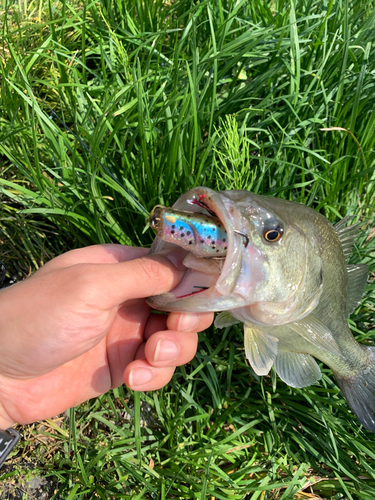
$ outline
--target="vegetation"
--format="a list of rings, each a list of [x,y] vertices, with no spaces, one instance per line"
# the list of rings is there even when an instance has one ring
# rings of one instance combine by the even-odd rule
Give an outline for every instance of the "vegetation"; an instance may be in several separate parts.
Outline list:
[[[24,277],[55,255],[78,246],[106,242],[149,246],[154,235],[147,228],[146,215],[156,203],[169,205],[191,187],[203,185],[216,189],[245,189],[290,199],[312,206],[334,222],[349,213],[364,223],[351,261],[368,263],[372,274],[362,302],[349,322],[359,342],[374,342],[375,234],[371,226],[375,195],[375,52],[374,48],[375,6],[373,0],[238,0],[166,1],[158,0],[74,0],[29,2],[6,0],[0,4],[1,56],[0,121],[0,213],[1,257],[10,271]],[[288,387],[274,375],[258,378],[245,361],[242,328],[234,327],[219,331],[213,328],[201,334],[199,352],[191,364],[178,370],[172,382],[162,390],[146,394],[132,394],[124,386],[70,411],[67,419],[58,418],[24,429],[24,440],[14,456],[14,469],[8,467],[0,478],[8,484],[26,468],[57,483],[54,498],[75,499],[268,499],[315,498],[372,500],[375,496],[375,439],[362,428],[339,391],[329,369],[322,365],[323,377],[318,385],[301,390]]]

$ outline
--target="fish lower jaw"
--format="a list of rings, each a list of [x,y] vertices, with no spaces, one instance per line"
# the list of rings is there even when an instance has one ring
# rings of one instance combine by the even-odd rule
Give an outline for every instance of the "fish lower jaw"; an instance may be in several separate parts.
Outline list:
[[[153,308],[166,311],[193,312],[221,311],[224,303],[225,299],[216,289],[216,284],[220,275],[219,268],[217,273],[208,274],[196,269],[188,268],[184,277],[180,283],[171,291],[165,294],[151,297],[147,299],[148,304]],[[208,268],[210,263],[207,263]]]
[[[178,286],[172,291],[172,293],[176,299],[181,299],[186,297],[204,293],[208,293],[206,292],[215,286],[219,275],[211,274],[206,274],[202,272],[198,271],[194,269],[188,269],[185,276]]]
[[[227,294],[222,294],[217,285],[218,280],[221,276],[221,269],[222,263],[208,259],[197,258],[188,254],[183,261],[187,268],[185,275],[181,282],[171,291],[165,294],[150,297],[146,300],[150,306],[156,309],[170,312],[174,311],[183,312],[218,312],[231,309],[245,305],[246,302],[244,297],[232,291]]]

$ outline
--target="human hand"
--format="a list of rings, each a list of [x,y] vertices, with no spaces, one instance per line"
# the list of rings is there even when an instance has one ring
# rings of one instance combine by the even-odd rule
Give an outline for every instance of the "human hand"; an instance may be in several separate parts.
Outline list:
[[[5,429],[17,422],[23,424],[50,417],[80,403],[125,383],[133,390],[155,390],[165,385],[172,377],[175,367],[189,362],[195,354],[197,346],[197,332],[208,327],[214,318],[212,313],[198,314],[172,313],[168,316],[151,313],[143,297],[164,293],[174,288],[184,275],[179,248],[168,254],[147,256],[147,249],[114,245],[98,245],[68,252],[50,261],[27,280],[0,291],[0,342],[1,346],[0,367],[0,429]]]

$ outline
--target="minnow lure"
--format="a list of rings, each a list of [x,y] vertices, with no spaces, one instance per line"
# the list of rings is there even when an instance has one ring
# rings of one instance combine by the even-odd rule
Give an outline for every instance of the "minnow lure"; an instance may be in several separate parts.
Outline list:
[[[225,229],[219,218],[214,215],[208,215],[200,213],[183,211],[157,205],[152,210],[149,217],[150,227],[154,229],[163,241],[173,243],[189,251],[198,257],[213,258],[211,257],[223,258],[226,256],[228,245],[228,237]]]

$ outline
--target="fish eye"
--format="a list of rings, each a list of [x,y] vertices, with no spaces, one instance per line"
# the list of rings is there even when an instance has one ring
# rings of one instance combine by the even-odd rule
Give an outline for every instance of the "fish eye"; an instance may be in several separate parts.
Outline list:
[[[269,229],[265,230],[263,234],[264,239],[269,242],[275,242],[281,239],[281,238],[283,234],[283,228],[280,226],[275,227],[277,228]]]

